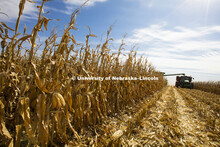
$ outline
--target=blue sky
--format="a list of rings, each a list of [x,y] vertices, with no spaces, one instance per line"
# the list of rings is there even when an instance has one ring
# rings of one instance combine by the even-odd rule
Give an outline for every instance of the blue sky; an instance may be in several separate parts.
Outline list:
[[[77,42],[85,41],[85,37],[89,32],[87,26],[91,28],[92,33],[99,37],[91,39],[91,43],[95,44],[100,42],[101,38],[105,38],[107,29],[113,24],[113,29],[111,35],[114,39],[113,48],[117,49],[117,45],[121,42],[122,35],[127,34],[125,41],[127,45],[126,50],[130,50],[134,44],[137,49],[138,56],[145,56],[159,70],[168,73],[185,73],[194,77],[196,81],[206,81],[211,80],[216,81],[220,81],[220,1],[218,0],[132,0],[91,0],[86,6],[82,8],[76,20],[78,31],[71,31],[75,37]],[[52,19],[48,24],[48,31],[43,30],[38,36],[42,41],[50,34],[50,30],[55,27],[61,34],[64,26],[68,24],[72,12],[84,2],[83,0],[53,0],[46,3],[44,8],[45,16]],[[0,21],[5,22],[14,29],[18,11],[19,0],[0,0],[0,12],[5,12],[8,16],[0,14]],[[25,24],[30,34],[33,26],[36,22],[37,11],[36,4],[26,2],[25,10],[21,20],[20,31],[21,33]],[[169,77],[169,83],[173,84],[176,77]],[[41,0],[35,0],[39,4]],[[47,10],[51,13],[46,14]],[[57,22],[55,19],[61,19]]]

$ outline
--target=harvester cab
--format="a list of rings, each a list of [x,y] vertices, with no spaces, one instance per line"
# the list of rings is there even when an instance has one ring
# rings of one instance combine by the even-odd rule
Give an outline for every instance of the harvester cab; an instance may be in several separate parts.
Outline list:
[[[177,87],[186,88],[193,89],[194,88],[194,84],[192,83],[192,79],[194,79],[190,76],[186,76],[185,73],[180,73],[178,74],[164,74],[164,76],[176,76],[176,81],[175,86]],[[181,75],[183,76],[178,76]]]

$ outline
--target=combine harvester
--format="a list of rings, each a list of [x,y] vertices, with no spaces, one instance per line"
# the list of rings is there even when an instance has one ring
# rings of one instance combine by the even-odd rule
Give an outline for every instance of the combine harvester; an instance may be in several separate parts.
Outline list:
[[[177,87],[186,88],[193,89],[194,88],[194,84],[192,83],[192,79],[195,79],[190,76],[186,76],[185,73],[173,74],[165,74],[164,72],[164,76],[176,76],[176,81],[175,86]],[[182,75],[183,76],[178,76],[178,75]]]

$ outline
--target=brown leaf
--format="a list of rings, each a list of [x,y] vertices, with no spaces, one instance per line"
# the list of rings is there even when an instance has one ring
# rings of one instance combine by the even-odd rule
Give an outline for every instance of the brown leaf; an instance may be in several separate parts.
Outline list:
[[[72,34],[71,38],[73,43],[76,44],[76,42],[74,36]]]
[[[21,136],[22,130],[21,131],[22,125],[16,125],[16,140],[15,145],[16,147],[20,147]]]
[[[14,31],[14,30],[7,26],[4,22],[0,22],[0,24],[1,24],[6,28],[12,31]]]
[[[6,146],[13,147],[13,140],[9,132],[6,127],[4,122],[1,122],[0,127],[1,128],[0,133],[1,138],[0,141],[1,141],[0,144],[2,146]]]
[[[36,142],[35,139],[31,124],[30,113],[30,106],[29,108],[30,103],[29,103],[30,101],[28,97],[24,97],[20,98],[20,105],[18,111],[19,109],[19,112],[23,119],[24,123],[24,124],[28,138],[32,143],[35,143]]]
[[[37,71],[35,70],[36,68],[34,64],[31,65],[34,67],[35,79],[35,83],[36,83],[38,88],[42,91],[48,93],[50,92],[46,89],[46,88],[42,83],[39,77],[39,75]]]
[[[25,34],[27,29],[27,26],[25,25],[23,34]]]
[[[45,30],[47,30],[47,25],[50,19],[45,18],[44,25]]]
[[[29,0],[27,0],[28,2],[33,3],[37,3],[37,2]]]
[[[52,98],[52,104],[53,108],[60,108],[65,106],[65,101],[63,97],[60,93],[56,92],[54,92]]]
[[[96,35],[92,34],[88,35],[92,37],[98,37]]]
[[[0,30],[2,34],[4,31],[2,26],[0,26]]]

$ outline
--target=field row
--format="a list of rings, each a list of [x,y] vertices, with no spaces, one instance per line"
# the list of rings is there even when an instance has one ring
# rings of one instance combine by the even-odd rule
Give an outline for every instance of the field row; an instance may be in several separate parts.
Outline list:
[[[194,82],[194,88],[200,90],[202,90],[208,92],[214,93],[219,95],[220,93],[220,81],[215,82],[211,81],[207,82]]]
[[[172,87],[166,87],[161,91],[156,93],[139,104],[141,105],[136,105],[132,108],[126,109],[128,110],[106,119],[104,124],[96,127],[95,129],[91,129],[90,136],[94,130],[96,137],[91,137],[89,141],[85,137],[84,140],[86,145],[107,146],[180,146],[220,146],[219,132],[220,133],[219,126],[220,128],[219,112],[212,107],[209,103],[203,101],[201,96],[213,96],[213,94],[206,93],[198,90],[181,89]],[[212,97],[218,99],[217,94]],[[193,96],[197,93],[202,95]],[[213,104],[210,98],[210,104]]]

